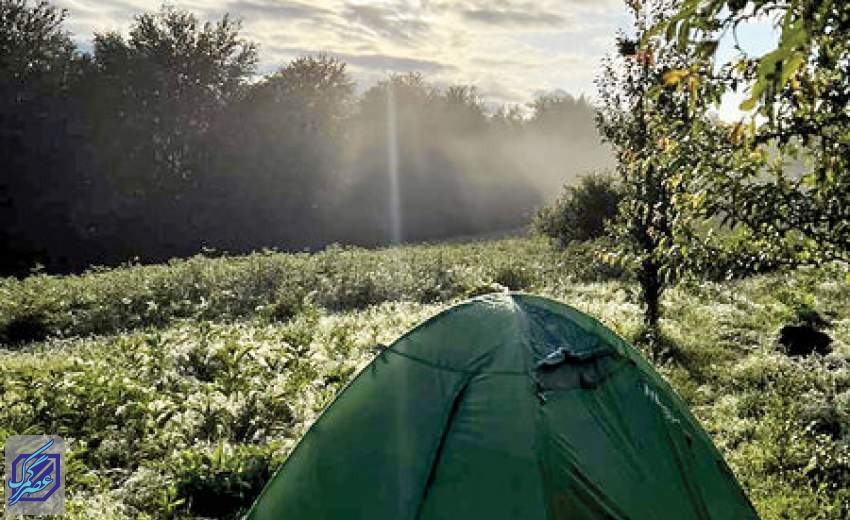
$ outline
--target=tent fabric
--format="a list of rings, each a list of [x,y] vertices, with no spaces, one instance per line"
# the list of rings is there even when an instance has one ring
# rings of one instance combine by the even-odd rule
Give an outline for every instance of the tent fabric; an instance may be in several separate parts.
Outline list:
[[[757,519],[757,514],[714,445],[684,404],[638,351],[596,320],[564,304],[531,295],[502,293],[473,299],[446,310],[408,332],[376,357],[320,416],[269,483],[246,517],[251,520],[428,520],[469,519],[507,520],[678,519]]]

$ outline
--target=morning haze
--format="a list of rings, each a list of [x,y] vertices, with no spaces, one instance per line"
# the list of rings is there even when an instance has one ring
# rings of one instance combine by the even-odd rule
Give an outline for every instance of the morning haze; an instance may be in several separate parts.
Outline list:
[[[12,23],[4,32],[22,37],[9,40],[2,100],[19,100],[5,107],[7,132],[17,136],[16,146],[2,151],[8,170],[4,193],[3,272],[24,273],[39,263],[52,271],[80,270],[91,264],[115,264],[135,259],[151,262],[211,249],[236,253],[269,248],[287,250],[314,249],[335,242],[370,246],[507,232],[525,227],[538,207],[554,198],[562,184],[584,171],[605,167],[611,160],[595,129],[593,105],[585,98],[543,85],[492,83],[492,64],[469,52],[470,74],[462,73],[463,60],[425,62],[410,53],[425,37],[450,29],[423,16],[392,25],[398,12],[351,4],[335,10],[284,3],[295,36],[314,18],[342,17],[351,21],[351,35],[374,44],[396,42],[386,51],[366,45],[361,52],[324,52],[272,43],[258,45],[249,35],[259,30],[229,15],[171,7],[136,12],[126,26],[104,27],[87,7],[73,3],[65,14],[44,8],[37,30],[27,32]],[[471,5],[452,14],[479,26],[495,42],[510,35],[550,35],[570,17],[555,13],[508,17],[505,5],[491,11]],[[266,53],[282,58],[295,50],[302,55],[271,65]],[[76,11],[95,35],[84,41]],[[112,21],[128,16],[117,8],[102,11]],[[253,14],[262,4],[229,6]],[[444,12],[450,7],[434,5],[419,8]],[[528,60],[530,77],[536,68],[533,53]],[[510,68],[510,56],[502,56],[503,67]]]

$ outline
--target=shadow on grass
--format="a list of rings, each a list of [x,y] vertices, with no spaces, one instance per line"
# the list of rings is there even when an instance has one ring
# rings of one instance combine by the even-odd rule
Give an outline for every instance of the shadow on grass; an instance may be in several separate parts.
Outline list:
[[[686,371],[693,381],[699,384],[707,382],[711,379],[711,375],[705,368],[706,364],[700,360],[698,356],[688,352],[675,340],[661,330],[642,327],[634,335],[632,341],[649,359],[655,366],[662,366],[668,364],[675,364]]]

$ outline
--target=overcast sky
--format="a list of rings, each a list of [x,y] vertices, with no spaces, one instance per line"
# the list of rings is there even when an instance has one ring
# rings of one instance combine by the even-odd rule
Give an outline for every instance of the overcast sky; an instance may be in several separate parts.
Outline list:
[[[270,72],[303,54],[327,53],[344,59],[361,86],[368,86],[388,72],[420,71],[437,84],[467,83],[477,85],[486,99],[495,102],[528,102],[539,92],[560,89],[575,95],[594,93],[593,80],[602,57],[611,50],[617,28],[629,24],[622,0],[367,0],[184,0],[170,4],[196,12],[202,19],[215,19],[228,12],[242,19],[245,36],[259,43],[260,73]],[[139,0],[60,0],[56,3],[69,11],[68,27],[83,48],[89,48],[93,33],[117,29],[125,33],[135,14],[158,9],[162,2]],[[760,49],[770,30],[743,34],[744,41],[755,40],[755,48]],[[721,112],[730,117],[736,114],[732,103]]]

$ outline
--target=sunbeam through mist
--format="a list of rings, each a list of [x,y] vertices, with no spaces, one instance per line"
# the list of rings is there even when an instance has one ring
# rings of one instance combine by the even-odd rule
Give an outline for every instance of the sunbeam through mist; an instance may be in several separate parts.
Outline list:
[[[391,243],[400,243],[402,239],[402,221],[398,165],[399,163],[398,152],[397,115],[394,91],[390,83],[387,94],[387,141],[389,196],[389,208],[391,223]]]

